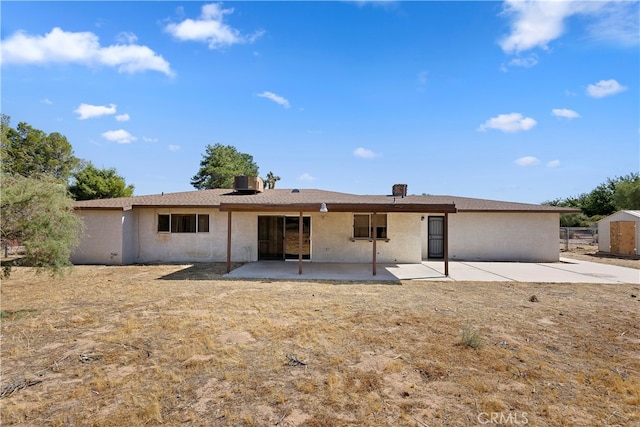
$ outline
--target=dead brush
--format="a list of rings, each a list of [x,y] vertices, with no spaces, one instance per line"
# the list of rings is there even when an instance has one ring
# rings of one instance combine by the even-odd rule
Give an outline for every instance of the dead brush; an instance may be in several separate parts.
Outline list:
[[[480,349],[483,345],[483,339],[481,338],[479,330],[471,324],[467,323],[464,327],[461,332],[461,343],[466,346],[475,349]]]
[[[531,425],[589,425],[595,419],[604,424],[637,425],[640,421],[640,367],[636,357],[637,301],[629,297],[630,287],[575,284],[466,284],[406,282],[397,287],[367,283],[260,282],[217,280],[207,276],[185,281],[185,266],[77,267],[65,279],[48,279],[18,267],[2,288],[2,310],[15,313],[27,307],[38,311],[17,319],[1,319],[3,384],[41,373],[42,383],[19,389],[2,399],[1,425],[98,425],[102,426],[183,425],[296,425],[315,426],[368,425],[472,425],[478,411],[525,411],[533,415]],[[508,346],[485,345],[481,352],[465,351],[460,328],[468,318],[479,339],[508,342]],[[545,295],[545,304],[523,310],[523,300],[532,294]],[[308,365],[286,366],[288,353]],[[102,355],[82,362],[79,355]],[[177,273],[184,275],[180,281],[168,278]]]

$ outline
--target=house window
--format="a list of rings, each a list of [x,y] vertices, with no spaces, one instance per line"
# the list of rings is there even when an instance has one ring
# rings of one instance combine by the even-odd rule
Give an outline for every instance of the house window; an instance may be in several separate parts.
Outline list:
[[[158,214],[158,232],[184,233],[209,232],[209,214]]]
[[[158,232],[169,232],[171,231],[170,227],[171,221],[170,223],[170,218],[171,216],[167,214],[159,214],[158,217]]]
[[[372,214],[354,214],[353,219],[353,239],[369,239],[373,237]],[[387,214],[376,214],[376,239],[387,239]]]

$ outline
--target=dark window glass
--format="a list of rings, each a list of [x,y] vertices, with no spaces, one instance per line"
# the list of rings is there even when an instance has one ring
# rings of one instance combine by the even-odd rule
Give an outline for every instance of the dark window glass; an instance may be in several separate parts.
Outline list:
[[[198,215],[198,232],[209,232],[209,215],[207,214],[202,214]]]
[[[158,232],[170,232],[170,215],[166,214],[159,214],[158,217]]]
[[[369,219],[369,215],[367,214],[361,215],[363,214],[354,214],[354,223],[353,238],[370,238],[369,232],[370,228]]]
[[[171,214],[171,233],[196,233],[196,214]]]
[[[387,237],[387,215],[385,214],[380,214],[376,215],[376,221],[377,231],[376,238],[382,239],[386,239]]]

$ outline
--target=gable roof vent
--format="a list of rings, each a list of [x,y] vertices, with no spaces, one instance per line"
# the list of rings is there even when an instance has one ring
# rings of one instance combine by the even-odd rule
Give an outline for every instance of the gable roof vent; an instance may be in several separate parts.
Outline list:
[[[392,188],[392,195],[395,197],[405,197],[407,194],[407,184],[394,184]]]
[[[260,177],[254,176],[236,176],[234,179],[234,191],[239,192],[237,193],[252,194],[258,193],[264,191],[264,186],[263,181]]]

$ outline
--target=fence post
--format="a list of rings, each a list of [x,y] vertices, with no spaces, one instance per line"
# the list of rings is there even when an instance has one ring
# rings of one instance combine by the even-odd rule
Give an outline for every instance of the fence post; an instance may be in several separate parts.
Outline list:
[[[564,227],[565,235],[565,251],[569,252],[569,231],[568,227]]]

